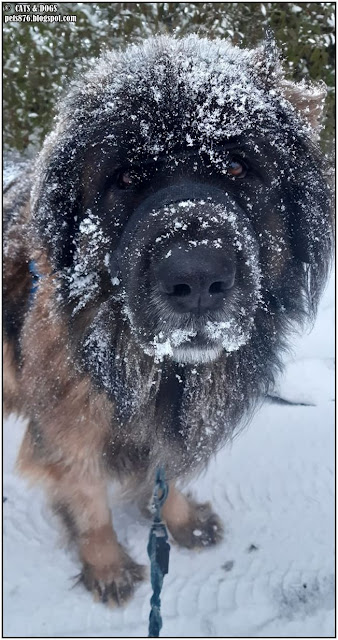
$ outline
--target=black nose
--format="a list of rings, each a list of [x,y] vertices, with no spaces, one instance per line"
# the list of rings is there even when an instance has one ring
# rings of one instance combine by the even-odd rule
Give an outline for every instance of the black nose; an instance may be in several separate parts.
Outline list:
[[[155,274],[160,291],[165,296],[175,312],[186,313],[188,312],[198,314],[220,309],[230,290],[234,285],[236,269],[235,259],[233,255],[224,256],[225,251],[203,246],[192,247],[176,246],[168,250],[167,254],[155,265]]]

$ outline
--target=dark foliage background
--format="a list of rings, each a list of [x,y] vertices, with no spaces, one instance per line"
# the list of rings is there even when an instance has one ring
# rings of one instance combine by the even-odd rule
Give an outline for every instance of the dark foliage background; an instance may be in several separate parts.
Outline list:
[[[3,40],[4,70],[3,84],[4,130],[4,142],[6,147],[28,152],[39,145],[50,126],[55,110],[56,99],[71,77],[79,73],[85,60],[93,58],[106,48],[117,48],[157,33],[174,33],[178,35],[197,33],[204,36],[229,38],[241,46],[255,45],[261,41],[268,26],[272,29],[285,58],[289,76],[297,80],[302,78],[323,79],[329,88],[325,131],[322,135],[322,144],[327,153],[333,153],[334,121],[335,2],[250,3],[244,2],[207,3],[203,2],[157,3],[69,3],[58,3],[57,12],[64,15],[76,15],[76,23],[8,23],[4,25]],[[5,15],[13,14],[15,5],[3,5]]]

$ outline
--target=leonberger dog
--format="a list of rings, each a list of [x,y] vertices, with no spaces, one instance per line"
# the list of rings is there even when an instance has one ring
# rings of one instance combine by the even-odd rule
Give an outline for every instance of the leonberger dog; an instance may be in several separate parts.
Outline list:
[[[258,402],[272,387],[291,328],[315,314],[319,296],[327,275],[332,251],[332,205],[325,164],[317,143],[326,88],[287,80],[272,37],[254,50],[242,49],[220,40],[160,36],[122,51],[106,53],[72,83],[59,105],[54,129],[46,139],[36,162],[11,183],[6,192],[4,301],[5,307],[6,409],[24,415],[28,423],[18,460],[19,470],[44,486],[55,512],[59,514],[78,549],[83,584],[101,601],[124,604],[145,572],[118,542],[112,523],[106,485],[114,478],[147,511],[153,490],[156,468],[163,467],[170,488],[162,513],[173,540],[188,548],[212,546],[222,538],[222,524],[209,503],[201,504],[180,492],[177,483],[204,469],[210,458],[245,424]]]

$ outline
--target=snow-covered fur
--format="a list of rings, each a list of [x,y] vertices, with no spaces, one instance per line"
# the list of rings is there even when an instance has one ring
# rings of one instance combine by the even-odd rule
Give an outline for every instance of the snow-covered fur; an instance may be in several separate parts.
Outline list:
[[[221,40],[211,41],[190,36],[181,40],[162,36],[117,53],[107,53],[72,84],[60,105],[54,129],[45,142],[34,169],[29,205],[11,197],[5,288],[7,312],[10,409],[17,405],[31,420],[21,454],[21,467],[55,485],[58,474],[80,484],[109,476],[136,477],[138,485],[151,486],[156,466],[163,465],[171,482],[204,467],[213,453],[238,431],[273,382],[292,325],[314,315],[330,262],[332,239],[332,211],[324,165],[317,142],[325,90],[321,87],[286,81],[275,44],[270,40],[255,50],[241,49]],[[78,501],[68,487],[54,501],[79,540]],[[41,275],[37,294],[29,300],[30,278],[26,263],[33,258]],[[191,501],[183,527],[196,527]],[[202,290],[197,306],[192,303],[196,277]],[[96,580],[84,572],[84,583],[91,589]],[[176,539],[186,538],[171,524]],[[19,198],[20,182],[11,187]],[[217,527],[212,514],[207,528]],[[207,276],[211,286],[203,289]]]

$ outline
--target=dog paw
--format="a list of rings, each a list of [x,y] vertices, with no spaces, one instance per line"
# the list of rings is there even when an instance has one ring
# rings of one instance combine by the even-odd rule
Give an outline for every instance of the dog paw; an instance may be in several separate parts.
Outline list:
[[[217,544],[223,539],[224,530],[223,525],[218,515],[213,512],[210,503],[198,503],[190,499],[191,514],[188,522],[183,525],[176,526],[171,524],[170,531],[173,536],[175,541],[181,546],[192,549],[200,549]]]
[[[112,606],[123,606],[132,596],[137,586],[145,577],[145,567],[136,563],[123,551],[123,562],[108,567],[100,568],[84,563],[78,582],[83,584],[93,595],[95,601],[99,601]]]

